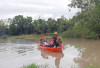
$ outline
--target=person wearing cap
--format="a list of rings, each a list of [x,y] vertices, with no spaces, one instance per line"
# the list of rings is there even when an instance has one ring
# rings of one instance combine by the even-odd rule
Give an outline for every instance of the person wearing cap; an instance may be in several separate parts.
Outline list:
[[[50,41],[48,45],[45,46],[48,47],[52,47],[57,46],[55,47],[61,46],[59,45],[63,42],[57,37],[58,35],[57,31],[56,33],[55,31],[54,36]]]
[[[57,37],[58,35],[57,31],[56,33],[55,31],[53,39],[54,41],[54,45],[56,45],[56,47],[60,46],[61,40]]]

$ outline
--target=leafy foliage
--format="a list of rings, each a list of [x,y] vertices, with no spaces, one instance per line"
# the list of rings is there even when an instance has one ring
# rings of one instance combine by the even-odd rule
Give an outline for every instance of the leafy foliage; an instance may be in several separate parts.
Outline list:
[[[0,35],[8,34],[8,26],[4,24],[4,21],[2,20],[0,20]]]
[[[78,38],[87,38],[100,39],[100,0],[72,0],[71,4],[68,6],[73,7],[81,8],[83,10],[80,12],[78,12],[76,16],[73,16],[73,18],[68,20],[63,16],[62,16],[56,20],[51,18],[47,18],[49,19],[47,20],[42,19],[32,20],[32,17],[23,17],[23,15],[20,15],[16,16],[12,19],[8,19],[9,25],[10,26],[5,25],[3,21],[1,19],[0,22],[0,35],[4,34],[15,35],[31,34],[39,34],[52,33],[56,31],[59,33],[63,33],[63,37]]]
[[[26,17],[26,18],[21,15],[17,15],[19,16],[15,16],[11,21],[10,19],[9,31],[9,35],[13,35],[28,34],[36,34],[51,33],[57,31],[60,33],[61,33],[68,29],[71,25],[68,21],[68,20],[63,17],[65,16],[63,16],[60,18],[56,20],[51,18],[47,18],[49,19],[47,21],[43,19],[38,19],[33,21],[31,17]]]
[[[30,64],[32,65],[24,66],[24,68],[37,68],[39,67],[34,64]]]
[[[88,38],[100,39],[100,6],[99,2],[98,4],[99,0],[94,0],[96,1],[92,0],[86,0],[86,3],[85,1],[84,3],[85,0],[71,0],[73,1],[70,5],[79,7],[78,6],[80,5],[79,9],[80,7],[82,10],[82,4],[87,3],[88,5],[93,3],[88,3],[88,2],[92,2],[93,1],[94,2],[95,6],[93,7],[89,7],[91,6],[87,7],[91,9],[89,11],[89,9],[86,11],[84,11],[77,13],[77,16],[75,16],[71,19],[70,19],[73,23],[74,25],[70,28],[72,29],[67,29],[69,30],[63,33],[63,37],[73,37],[71,38],[75,37],[79,37]],[[87,9],[85,5],[84,7],[86,9]],[[78,29],[75,28],[76,26],[77,28]]]
[[[17,15],[19,16],[15,16],[12,21],[12,22],[9,27],[10,27],[9,30],[9,34],[13,35],[26,34],[31,34],[33,32],[33,28],[34,28],[32,25],[32,18],[31,17],[27,17],[25,18],[21,15]]]

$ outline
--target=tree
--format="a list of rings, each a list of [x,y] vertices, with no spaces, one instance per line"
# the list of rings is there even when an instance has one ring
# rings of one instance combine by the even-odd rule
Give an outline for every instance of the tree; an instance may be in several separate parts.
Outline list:
[[[4,35],[4,34],[8,33],[8,26],[6,25],[5,24],[3,20],[0,20],[0,35]]]
[[[17,15],[19,16],[15,16],[13,19],[11,24],[10,25],[10,29],[9,30],[11,35],[15,35],[24,34],[30,34],[34,32],[33,30],[34,28],[32,24],[32,17],[26,17],[26,18],[21,15]]]
[[[74,25],[69,29],[68,29],[67,33],[66,31],[64,35],[66,34],[70,34],[66,36],[69,36],[71,34],[72,34],[74,30],[74,36],[76,32],[76,35],[80,35],[80,37],[91,38],[99,39],[98,38],[100,39],[100,7],[99,9],[100,5],[99,2],[98,4],[99,0],[72,0],[72,3],[70,4],[73,8],[75,6],[82,9],[82,12],[78,12],[76,16],[74,16],[71,20],[70,18],[70,22]],[[92,4],[93,7],[91,7]],[[87,4],[86,6],[84,5]],[[93,4],[94,2],[94,6]]]
[[[100,3],[100,0],[72,0],[71,3],[72,4],[69,4],[70,7],[79,8],[83,9],[82,10],[82,11],[86,11],[90,10],[90,9],[95,7],[96,6]]]

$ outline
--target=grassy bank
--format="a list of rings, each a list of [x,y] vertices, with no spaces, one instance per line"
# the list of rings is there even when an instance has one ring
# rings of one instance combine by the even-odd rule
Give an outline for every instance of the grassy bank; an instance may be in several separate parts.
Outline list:
[[[42,35],[41,33],[41,35],[31,34],[29,35],[22,35],[14,36],[10,36],[9,39],[30,39],[31,40],[36,39],[40,39]],[[49,39],[53,37],[53,35],[45,35],[45,39],[46,37],[48,39],[49,37]],[[57,37],[62,38],[60,35]]]
[[[33,34],[35,35],[32,34],[30,35],[22,35],[14,36],[10,36],[9,39],[37,39],[41,37],[41,35],[37,35]]]
[[[38,66],[34,64],[30,64],[32,65],[25,66],[22,68],[38,68]]]
[[[31,64],[31,65],[20,67],[23,68],[49,68],[48,65],[39,65]]]
[[[10,36],[9,39],[37,39],[41,38],[42,35],[30,34],[32,35],[24,35],[14,36]],[[47,38],[51,38],[53,36],[44,36]]]

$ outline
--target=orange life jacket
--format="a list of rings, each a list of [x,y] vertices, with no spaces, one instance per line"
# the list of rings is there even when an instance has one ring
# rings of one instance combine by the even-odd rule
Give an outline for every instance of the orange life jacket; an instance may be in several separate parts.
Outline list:
[[[58,42],[59,40],[58,36],[56,41]]]
[[[55,43],[54,42],[54,40],[50,40],[49,44],[48,45]]]
[[[43,41],[44,42],[45,41],[45,37],[41,37],[41,38]]]
[[[43,46],[45,45],[44,41],[45,43],[45,39],[44,34],[41,38],[43,42]]]

